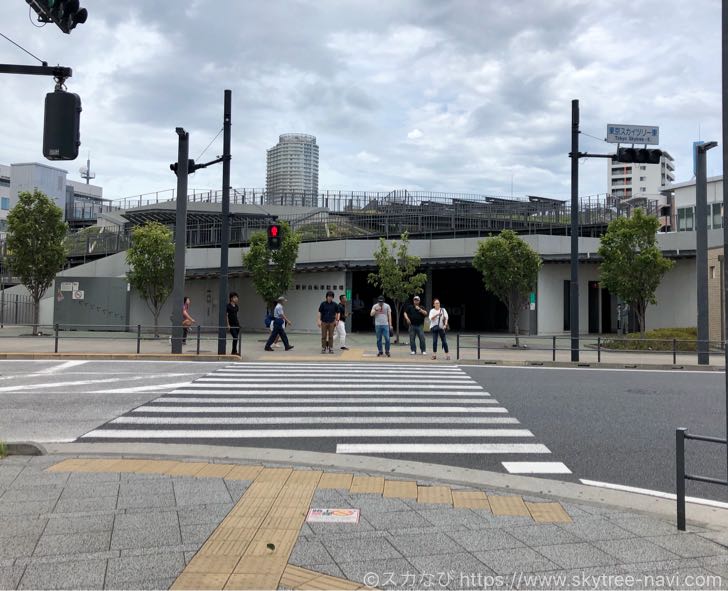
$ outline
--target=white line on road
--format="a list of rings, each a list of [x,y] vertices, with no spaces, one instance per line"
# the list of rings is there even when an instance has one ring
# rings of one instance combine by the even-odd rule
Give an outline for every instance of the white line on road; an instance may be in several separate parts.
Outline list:
[[[458,398],[463,397],[492,400],[488,392],[454,392],[450,391],[440,392],[426,392],[391,390],[351,390],[341,391],[334,387],[316,390],[301,390],[296,388],[276,390],[221,390],[213,388],[199,389],[181,388],[170,393],[173,394],[180,394],[206,396],[239,396],[237,397],[271,395],[284,396],[294,396],[303,397],[340,394],[342,397],[360,395],[385,397],[390,396],[408,396],[414,401],[423,396],[439,395],[451,398]]]
[[[139,438],[224,439],[255,439],[274,438],[278,439],[301,438],[355,438],[363,437],[386,438],[417,437],[533,437],[532,433],[526,429],[389,429],[348,429],[287,429],[243,430],[239,429],[201,430],[150,430],[146,429],[130,430],[99,429],[83,435],[83,437],[104,438],[125,438],[132,439]]]
[[[173,389],[190,386],[191,382],[176,382],[178,383],[166,384],[159,384],[133,387],[116,389],[95,391],[90,393],[101,394],[115,394],[136,393],[153,392],[158,390]]]
[[[30,390],[40,390],[50,388],[56,388],[106,383],[118,382],[128,380],[130,378],[111,378],[107,379],[87,380],[72,381],[68,382],[46,383],[25,385],[5,386],[0,388],[0,392],[8,392]]]
[[[382,382],[386,383],[397,382],[410,382],[414,379],[423,377],[421,373],[408,375],[398,372],[392,376],[382,375],[338,373],[332,374],[328,372],[326,374],[316,373],[305,374],[301,373],[282,375],[278,372],[269,374],[255,374],[247,373],[239,375],[229,373],[215,372],[204,377],[205,380],[214,380],[224,382],[237,382],[258,381],[263,382],[271,380],[284,381],[334,381],[339,382],[343,381],[360,380],[364,378],[369,382]],[[470,376],[458,376],[446,377],[428,376],[427,383],[462,383],[477,384]]]
[[[622,368],[601,368],[596,366],[586,367],[561,367],[539,366],[513,366],[491,365],[459,365],[458,368],[462,370],[466,369],[490,369],[513,370],[545,370],[568,371],[582,371],[629,372],[658,373],[665,375],[675,373],[694,374],[706,374],[718,376],[723,376],[724,372],[722,368],[712,371],[698,370],[658,369]]]
[[[629,486],[584,479],[580,479],[580,482],[585,485],[603,488],[620,491],[629,492],[662,498],[676,500],[676,494]],[[686,501],[692,503],[721,508],[728,508],[728,503],[695,497],[686,496]]]
[[[130,412],[159,413],[193,413],[197,414],[220,413],[230,414],[283,413],[342,413],[346,412],[367,413],[425,413],[429,414],[448,413],[468,414],[497,413],[508,413],[507,409],[503,407],[481,407],[443,406],[444,407],[388,406],[315,406],[309,405],[305,407],[297,406],[293,407],[269,406],[188,406],[184,407],[172,406],[143,406],[134,409]],[[157,399],[164,402],[168,399]]]
[[[305,362],[244,362],[236,365],[226,366],[226,369],[265,368],[291,368],[295,369],[304,367],[315,368],[363,368],[379,370],[404,369],[411,369],[416,368],[430,372],[434,366],[427,364],[417,364],[411,363],[401,364],[379,363],[369,363],[357,362],[353,363],[335,362],[322,362]],[[461,371],[457,366],[442,365],[437,367],[437,372],[450,372],[457,373]]]
[[[40,374],[45,375],[63,371],[67,369],[88,363],[88,360],[71,360],[60,364],[40,371],[36,373]]]
[[[230,424],[253,425],[282,424],[385,424],[389,423],[402,424],[520,424],[518,419],[510,417],[429,417],[404,417],[390,416],[354,417],[350,416],[332,417],[321,417],[317,416],[303,417],[181,417],[157,417],[123,416],[110,422],[116,424]]]
[[[332,385],[325,383],[297,383],[293,381],[287,381],[283,382],[274,380],[255,383],[246,383],[245,387],[252,387],[276,389],[301,389],[318,388]],[[482,386],[478,385],[455,384],[455,385],[424,383],[414,383],[410,380],[401,384],[397,384],[397,388],[402,388],[420,390],[456,390],[460,389],[473,390],[483,390]],[[196,388],[208,388],[212,385],[219,389],[228,388],[235,389],[241,386],[237,383],[227,383],[228,381],[237,382],[237,380],[228,380],[205,378],[201,378],[191,385]],[[336,384],[337,389],[379,389],[384,385],[391,383],[389,380],[379,383],[353,384],[349,383],[341,384]]]
[[[571,470],[564,464],[560,462],[501,462],[508,472],[514,474],[572,474]]]
[[[455,454],[479,454],[540,453],[547,454],[552,452],[543,444],[440,444],[436,443],[426,444],[404,444],[337,444],[336,453],[352,454],[357,453],[397,454],[402,453]]]
[[[238,403],[244,402],[249,403],[306,403],[315,410],[315,405],[322,402],[343,404],[350,403],[373,402],[377,403],[394,402],[417,403],[446,403],[469,404],[497,404],[497,400],[489,399],[475,398],[471,400],[454,400],[450,397],[424,398],[411,398],[389,397],[385,399],[373,397],[363,397],[359,396],[347,397],[315,398],[300,397],[292,398],[275,398],[271,397],[249,398],[242,396],[234,398],[219,397],[214,395],[207,398],[193,397],[176,397],[172,395],[184,393],[181,390],[159,399],[163,402],[200,403],[200,402],[219,403],[227,402]]]

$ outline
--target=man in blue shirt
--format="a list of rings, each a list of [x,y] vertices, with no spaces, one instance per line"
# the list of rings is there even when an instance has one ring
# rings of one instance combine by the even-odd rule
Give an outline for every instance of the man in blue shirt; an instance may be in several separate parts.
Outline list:
[[[293,324],[285,315],[283,308],[283,303],[287,302],[286,298],[282,296],[277,299],[277,304],[274,309],[272,325],[273,323],[273,329],[265,345],[265,351],[274,351],[272,345],[278,336],[280,336],[286,351],[290,350],[295,347],[290,345],[285,331],[285,325],[288,324],[292,325]]]
[[[321,337],[322,349],[321,353],[329,353],[333,354],[333,343],[334,331],[340,317],[339,309],[339,305],[333,301],[334,295],[333,291],[326,292],[326,300],[319,305],[317,324],[321,329]]]

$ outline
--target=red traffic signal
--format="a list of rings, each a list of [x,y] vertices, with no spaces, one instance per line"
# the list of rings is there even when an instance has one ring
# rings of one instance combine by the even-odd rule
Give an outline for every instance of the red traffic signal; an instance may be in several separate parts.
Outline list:
[[[269,250],[277,250],[280,248],[281,244],[282,226],[279,224],[269,224],[267,229],[268,245]]]

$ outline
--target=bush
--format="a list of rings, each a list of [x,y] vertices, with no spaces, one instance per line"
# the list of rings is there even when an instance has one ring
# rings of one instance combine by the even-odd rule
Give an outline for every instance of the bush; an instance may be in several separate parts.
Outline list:
[[[7,448],[5,443],[4,442],[0,440],[0,458],[2,458],[6,456],[7,454]]]
[[[602,343],[602,347],[617,350],[632,350],[673,351],[673,340],[677,340],[676,351],[696,351],[697,333],[697,328],[693,327],[686,328],[662,328],[646,332],[644,340],[640,338],[640,333],[630,333],[622,337],[606,339]]]

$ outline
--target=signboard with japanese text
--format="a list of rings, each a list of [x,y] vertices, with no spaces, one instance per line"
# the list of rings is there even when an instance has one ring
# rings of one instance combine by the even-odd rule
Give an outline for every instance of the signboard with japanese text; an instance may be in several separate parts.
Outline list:
[[[634,144],[653,145],[659,144],[659,126],[642,126],[618,124],[608,124],[606,141],[609,143]]]

